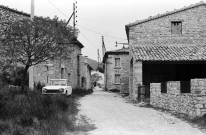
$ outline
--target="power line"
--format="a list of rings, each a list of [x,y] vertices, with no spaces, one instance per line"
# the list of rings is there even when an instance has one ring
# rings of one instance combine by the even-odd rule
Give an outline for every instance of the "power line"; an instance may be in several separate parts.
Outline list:
[[[89,43],[93,46],[97,48],[102,48],[100,47],[99,47],[93,44],[81,31],[80,33],[88,42]],[[110,49],[114,49],[112,48],[109,46]]]
[[[80,33],[88,42],[89,43],[93,46],[98,48],[100,47],[98,47],[91,42],[81,31]]]
[[[102,33],[92,30],[82,26],[78,25],[80,27],[86,30],[90,31],[94,33],[98,33],[97,34],[109,37],[117,39],[128,40],[123,38],[107,35],[106,35]]]
[[[82,26],[78,25],[80,27],[91,32],[98,34],[102,36],[105,36],[117,39],[128,40],[126,39],[114,36],[108,35],[106,35],[102,33],[92,30]],[[49,0],[47,1],[57,9],[55,10],[57,10],[64,16],[68,19],[70,18],[65,14],[64,13],[64,12],[59,9],[54,3]]]
[[[117,39],[128,40],[126,39],[117,37],[103,34],[103,33],[98,32],[87,28],[82,26],[78,25],[80,27],[91,32],[96,33],[102,36],[105,36]],[[59,9],[54,3],[49,0],[47,1],[54,6],[60,13],[68,19],[70,18],[65,14],[64,13],[64,12]],[[81,31],[80,34],[82,34],[82,35],[89,43],[95,47],[99,48],[91,42]],[[108,47],[111,49],[112,49],[114,48]]]
[[[68,19],[69,17],[60,10],[54,3],[49,0],[47,1],[57,9],[55,10],[57,10],[64,16]]]

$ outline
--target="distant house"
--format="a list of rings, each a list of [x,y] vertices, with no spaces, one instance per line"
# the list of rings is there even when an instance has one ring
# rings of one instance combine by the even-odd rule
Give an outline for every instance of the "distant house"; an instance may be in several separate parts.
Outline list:
[[[138,86],[145,85],[147,95],[151,94],[150,93],[150,83],[159,83],[163,82],[172,81],[181,81],[181,86],[185,88],[189,88],[189,83],[190,79],[197,78],[206,78],[206,3],[200,1],[200,3],[162,14],[139,21],[126,25],[126,32],[129,43],[130,53],[130,57],[129,61],[130,65],[130,97],[135,100],[139,97],[140,91],[138,91]],[[182,91],[182,93],[190,93],[190,89],[186,89],[188,90]],[[162,87],[167,87],[163,85],[165,83],[162,83]],[[166,93],[163,90],[162,93]]]
[[[103,58],[104,70],[105,90],[118,90],[122,93],[128,93],[129,87],[129,49],[124,47],[121,49],[110,51],[106,51]]]

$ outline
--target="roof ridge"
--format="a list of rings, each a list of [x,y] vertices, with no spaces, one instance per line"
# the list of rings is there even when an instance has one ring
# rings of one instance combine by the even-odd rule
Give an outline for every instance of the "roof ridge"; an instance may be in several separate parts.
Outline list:
[[[27,16],[29,16],[31,15],[25,12],[21,11],[20,11],[16,9],[12,8],[7,7],[9,6],[0,5],[0,9],[1,8],[12,11],[13,12]]]
[[[179,12],[184,11],[189,9],[194,8],[198,6],[205,5],[206,7],[206,2],[202,1],[199,2],[195,4],[191,4],[188,6],[184,6],[184,7],[179,9],[175,9],[172,11],[166,11],[165,13],[154,15],[156,16],[149,16],[148,18],[141,20],[138,21],[138,20],[132,23],[127,24],[126,26],[128,27],[140,24],[146,22],[156,19],[169,15]]]
[[[1,5],[0,4],[0,8],[5,9],[3,10],[8,10],[15,13],[25,16],[30,17],[30,14],[23,11],[19,11],[18,9],[11,8],[7,6]],[[46,17],[38,16],[33,16],[36,18],[44,18]]]

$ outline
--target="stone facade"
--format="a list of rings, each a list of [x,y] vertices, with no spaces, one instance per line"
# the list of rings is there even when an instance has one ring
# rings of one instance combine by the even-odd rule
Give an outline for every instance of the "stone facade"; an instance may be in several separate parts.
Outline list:
[[[92,67],[88,64],[87,59],[89,58],[83,57],[82,58],[82,64],[81,68],[82,66],[81,71],[81,86],[82,88],[87,90],[92,88],[91,79],[91,73]]]
[[[32,67],[33,72],[32,74],[31,69],[29,73],[30,75],[29,84],[32,89],[34,87],[32,86],[39,82],[45,84],[45,85],[49,84],[49,80],[52,79],[67,79],[70,86],[71,85],[73,89],[77,88],[81,88],[82,80],[82,72],[81,72],[84,67],[84,66],[82,63],[84,58],[80,55],[81,53],[81,47],[78,47],[80,46],[74,44],[72,47],[73,48],[71,53],[70,54],[70,59],[66,60],[57,60],[49,61],[46,63],[39,64]]]
[[[129,24],[128,26],[129,38],[130,46],[143,45],[159,45],[186,44],[200,44],[205,42],[206,32],[206,4],[204,3],[199,3],[195,5],[174,11],[160,15],[155,16],[133,24]],[[182,23],[182,34],[172,34],[171,31],[171,22],[174,21],[181,21]]]
[[[105,89],[108,90],[113,90],[115,89],[120,90],[121,93],[129,93],[129,54],[128,50],[123,51],[121,48],[120,50],[110,51],[106,52],[104,58],[103,63],[105,64],[104,68],[105,72],[104,76],[105,82]],[[119,67],[115,67],[115,58],[120,58],[120,65]],[[115,75],[120,75],[120,81],[119,83],[115,83]]]
[[[170,110],[172,110],[179,113],[183,113],[193,117],[197,116],[201,116],[205,114],[206,114],[206,79],[191,79],[190,84],[191,88],[190,93],[181,93],[180,81],[177,81],[167,82],[167,93],[161,93],[161,83],[151,83],[150,86],[151,97],[150,98],[150,104],[154,106],[164,108]]]
[[[126,25],[126,32],[129,43],[129,47],[130,75],[130,97],[135,100],[136,100],[138,94],[137,91],[137,86],[144,83],[145,78],[143,77],[144,65],[144,61],[141,57],[141,55],[146,55],[148,51],[140,51],[139,54],[135,54],[136,56],[140,56],[138,60],[134,55],[134,47],[141,46],[180,46],[185,45],[183,46],[194,45],[200,45],[205,44],[206,36],[206,3],[200,1],[200,3],[169,12],[155,16],[151,17],[141,21],[137,21],[133,23]],[[172,22],[181,22],[181,33],[176,34],[172,33]],[[156,56],[144,58],[151,62],[153,62]],[[136,64],[142,60],[142,66]],[[163,57],[158,61],[164,61],[164,57]],[[165,55],[165,52],[158,52]],[[152,48],[157,52],[159,50]],[[149,90],[149,85],[148,88]]]

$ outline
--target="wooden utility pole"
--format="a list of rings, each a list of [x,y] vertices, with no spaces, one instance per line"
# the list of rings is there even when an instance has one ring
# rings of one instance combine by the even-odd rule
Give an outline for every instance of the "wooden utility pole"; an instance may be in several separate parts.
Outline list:
[[[106,48],[104,42],[104,37],[102,35],[102,57],[104,57],[106,50]]]
[[[32,21],[34,18],[34,0],[31,0],[31,12],[30,17]]]
[[[100,58],[99,49],[97,49],[98,61],[98,68],[99,66],[99,60]]]
[[[30,67],[29,68],[29,86],[32,90],[34,87],[34,67],[32,66]],[[33,20],[34,18],[34,0],[31,0],[31,8],[30,19]]]
[[[74,34],[74,38],[76,38],[76,32],[75,34],[76,28],[75,29],[76,24],[76,5],[77,4],[73,3],[73,22]]]

